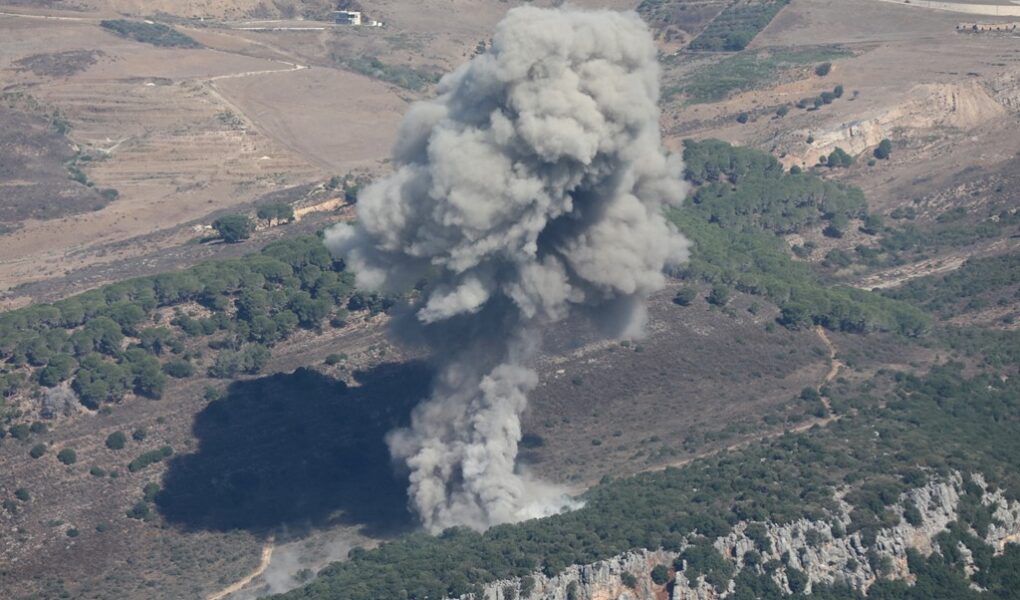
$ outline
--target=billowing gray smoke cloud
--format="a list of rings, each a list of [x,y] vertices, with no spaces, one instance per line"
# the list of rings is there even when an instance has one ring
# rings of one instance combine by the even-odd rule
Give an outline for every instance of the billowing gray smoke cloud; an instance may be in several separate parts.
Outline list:
[[[681,160],[664,152],[659,135],[659,72],[654,44],[643,22],[633,13],[527,8],[512,9],[498,26],[490,51],[475,58],[440,81],[437,99],[414,104],[403,121],[394,153],[395,173],[365,189],[359,197],[357,226],[336,226],[327,233],[326,244],[356,272],[359,287],[383,291],[406,290],[423,276],[429,282],[411,318],[400,321],[396,329],[427,341],[441,369],[431,397],[414,411],[411,427],[392,432],[387,439],[393,456],[410,467],[410,499],[427,527],[434,531],[458,524],[477,528],[546,515],[565,508],[562,491],[515,471],[521,416],[538,376],[528,366],[543,326],[564,318],[571,310],[583,312],[610,335],[634,335],[644,322],[644,299],[664,285],[663,267],[686,259],[687,243],[663,217],[664,206],[678,204],[684,197]]]

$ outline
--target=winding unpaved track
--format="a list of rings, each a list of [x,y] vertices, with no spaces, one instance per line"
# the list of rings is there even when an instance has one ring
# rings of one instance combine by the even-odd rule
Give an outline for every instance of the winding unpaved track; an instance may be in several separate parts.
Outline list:
[[[260,562],[256,569],[240,580],[207,597],[207,600],[222,600],[242,590],[257,578],[263,574],[270,564],[274,547],[274,538],[269,538],[263,547]]]

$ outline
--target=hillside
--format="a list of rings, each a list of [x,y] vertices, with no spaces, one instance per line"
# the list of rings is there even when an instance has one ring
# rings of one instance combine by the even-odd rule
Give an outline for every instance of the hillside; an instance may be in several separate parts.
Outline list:
[[[458,528],[428,536],[408,507],[408,474],[394,467],[385,435],[407,424],[435,381],[437,364],[422,346],[393,338],[394,324],[430,290],[427,278],[399,294],[359,290],[352,269],[322,245],[323,229],[357,219],[359,193],[393,169],[391,151],[409,103],[434,96],[440,77],[491,46],[494,26],[516,2],[444,0],[361,2],[384,27],[342,27],[328,22],[329,2],[58,0],[0,2],[0,168],[0,528],[0,586],[10,598],[460,598],[464,600],[637,598],[842,598],[1017,597],[1020,483],[1017,465],[1020,286],[1019,168],[1020,63],[1015,34],[957,29],[980,17],[876,0],[593,1],[574,5],[636,10],[652,30],[662,70],[661,131],[666,145],[684,158],[688,198],[665,216],[692,244],[690,257],[649,300],[645,337],[612,342],[580,315],[550,326],[530,363],[540,380],[523,415],[517,470],[561,486],[585,504],[577,511],[478,532]],[[214,226],[241,216],[242,238],[229,244]]]

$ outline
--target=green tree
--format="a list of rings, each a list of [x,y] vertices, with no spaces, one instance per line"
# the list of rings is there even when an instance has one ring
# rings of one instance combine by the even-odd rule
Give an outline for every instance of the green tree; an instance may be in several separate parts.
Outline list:
[[[226,243],[236,243],[249,238],[254,229],[253,223],[247,216],[238,214],[232,214],[221,217],[212,223],[212,227]]]
[[[665,565],[659,564],[653,568],[650,574],[652,581],[657,585],[665,585],[669,580],[669,570]]]
[[[888,159],[890,157],[892,149],[892,142],[888,139],[882,139],[879,144],[874,151],[875,158],[882,160]]]
[[[818,65],[815,70],[815,74],[820,77],[825,77],[831,72],[832,68],[832,64],[829,62],[825,62]]]
[[[71,465],[77,462],[77,456],[75,450],[70,448],[62,448],[57,455],[58,460],[62,463],[66,465]]]
[[[259,219],[267,220],[290,221],[294,219],[294,210],[289,204],[281,202],[267,204],[257,207],[257,215]]]
[[[724,285],[718,284],[713,286],[706,300],[711,304],[718,306],[724,306],[729,302],[730,296],[730,291],[728,287]]]
[[[39,443],[32,447],[29,453],[33,459],[37,459],[44,455],[46,451],[46,447],[45,444]]]
[[[107,436],[105,443],[106,447],[112,450],[119,450],[125,447],[126,437],[122,431],[116,431]]]
[[[846,151],[839,147],[836,147],[829,155],[827,159],[827,163],[830,168],[848,167],[853,164],[853,157],[849,155]]]

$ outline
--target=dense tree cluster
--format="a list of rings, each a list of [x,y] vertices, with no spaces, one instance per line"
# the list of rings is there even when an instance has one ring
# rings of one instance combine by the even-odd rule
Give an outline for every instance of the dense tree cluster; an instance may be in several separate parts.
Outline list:
[[[863,196],[859,190],[837,186],[810,174],[786,174],[774,157],[760,151],[734,147],[714,139],[685,144],[686,177],[698,187],[692,195],[691,205],[670,213],[670,218],[694,244],[691,261],[678,273],[683,277],[731,286],[742,292],[767,297],[781,307],[780,323],[794,329],[819,324],[831,329],[860,333],[878,330],[891,331],[913,336],[922,334],[930,327],[930,319],[919,309],[871,292],[844,286],[823,285],[807,265],[793,261],[784,242],[775,235],[825,223],[827,228],[846,228],[850,217],[865,217]]]
[[[866,204],[863,194],[859,189],[835,184],[808,173],[788,174],[772,155],[749,148],[734,147],[718,140],[693,141],[687,140],[684,152],[687,179],[699,186],[691,197],[692,208],[705,214],[708,220],[728,229],[766,229],[779,233],[791,233],[838,217],[857,218],[866,215]]]
[[[0,394],[9,396],[31,381],[50,388],[68,381],[83,404],[94,409],[106,402],[118,401],[128,393],[158,399],[164,391],[168,376],[179,378],[192,376],[201,352],[188,350],[190,338],[217,336],[208,346],[217,353],[209,373],[216,377],[258,373],[269,359],[271,347],[300,328],[316,328],[335,315],[346,317],[349,302],[353,310],[385,310],[394,302],[391,297],[367,294],[351,298],[354,293],[353,275],[344,271],[342,263],[334,261],[318,238],[310,236],[272,243],[260,252],[238,259],[207,262],[185,270],[124,281],[51,304],[44,304],[0,314]]]

